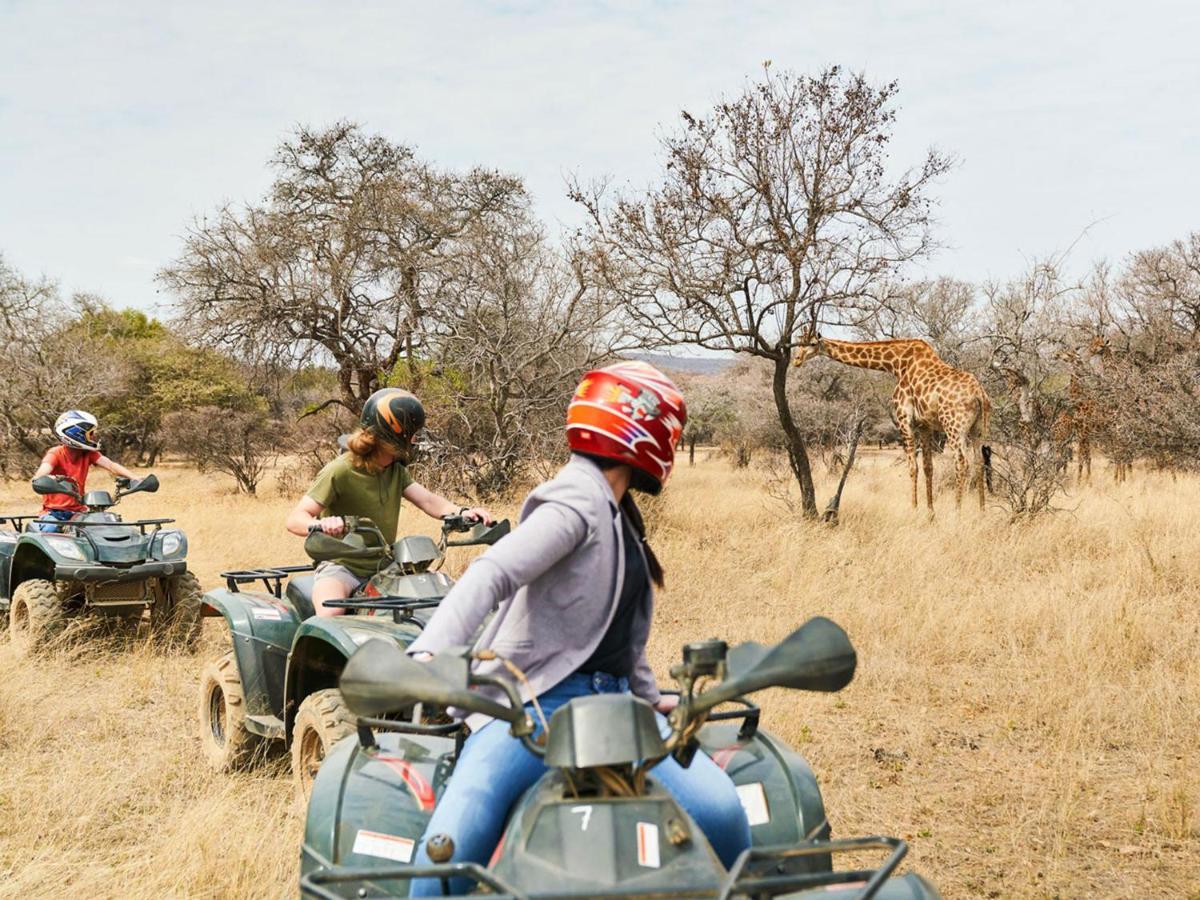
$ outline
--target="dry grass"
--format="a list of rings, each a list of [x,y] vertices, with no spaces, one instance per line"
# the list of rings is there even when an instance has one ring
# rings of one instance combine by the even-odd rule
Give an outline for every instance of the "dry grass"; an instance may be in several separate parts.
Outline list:
[[[1009,526],[1000,511],[955,513],[944,494],[935,522],[906,508],[907,477],[889,455],[870,455],[848,485],[837,530],[789,521],[765,495],[759,475],[710,460],[680,471],[668,494],[649,515],[671,588],[660,600],[651,655],[662,674],[683,641],[704,636],[773,641],[812,614],[827,614],[847,628],[860,653],[860,675],[842,695],[768,695],[764,722],[807,754],[819,774],[836,834],[895,833],[911,840],[911,861],[949,896],[1200,896],[1200,776],[1195,763],[1200,737],[1200,527],[1200,480],[1140,473],[1119,489],[1102,480],[1070,498],[1075,510],[1027,526]],[[202,651],[163,658],[144,646],[79,648],[24,666],[0,648],[0,896],[282,896],[293,892],[303,817],[293,808],[285,769],[234,778],[212,776],[196,757],[195,677],[222,640],[218,624],[210,622]],[[223,479],[162,467],[163,490],[155,497],[130,497],[126,514],[173,513],[190,534],[193,566],[208,587],[221,567],[299,561],[299,542],[281,531],[288,499],[233,497]],[[0,508],[34,507],[23,484],[0,485]],[[406,513],[405,524],[432,531],[416,514]]]

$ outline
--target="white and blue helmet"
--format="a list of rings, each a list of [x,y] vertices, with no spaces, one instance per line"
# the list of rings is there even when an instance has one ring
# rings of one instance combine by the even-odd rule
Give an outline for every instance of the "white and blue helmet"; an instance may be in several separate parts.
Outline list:
[[[89,413],[81,410],[69,410],[58,417],[54,426],[54,431],[62,443],[67,446],[83,450],[99,450],[99,444],[96,433],[98,423],[96,417]]]

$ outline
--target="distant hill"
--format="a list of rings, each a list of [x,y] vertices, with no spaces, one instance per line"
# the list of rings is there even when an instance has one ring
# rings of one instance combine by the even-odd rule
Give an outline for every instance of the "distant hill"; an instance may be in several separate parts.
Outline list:
[[[713,375],[719,374],[730,367],[736,361],[730,356],[707,356],[703,357],[693,356],[669,356],[665,354],[647,353],[631,354],[631,358],[647,362],[666,372],[686,373],[690,374]]]

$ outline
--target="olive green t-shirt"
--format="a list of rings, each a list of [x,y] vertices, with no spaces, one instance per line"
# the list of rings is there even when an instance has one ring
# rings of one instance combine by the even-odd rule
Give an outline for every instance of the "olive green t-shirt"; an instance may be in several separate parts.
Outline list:
[[[343,454],[324,466],[306,495],[323,506],[322,515],[341,516],[347,515],[370,518],[378,527],[389,544],[395,541],[399,514],[403,492],[413,481],[406,467],[397,461],[376,475],[356,469],[350,463],[348,454]],[[357,574],[365,576],[375,573],[377,564],[370,560],[340,559],[335,561]]]

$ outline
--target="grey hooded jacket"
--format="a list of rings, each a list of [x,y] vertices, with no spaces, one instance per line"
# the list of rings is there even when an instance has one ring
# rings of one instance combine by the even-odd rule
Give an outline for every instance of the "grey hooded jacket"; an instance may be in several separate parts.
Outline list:
[[[616,610],[625,565],[619,508],[603,471],[586,457],[574,456],[556,477],[533,490],[523,505],[519,527],[475,560],[439,605],[421,636],[409,646],[407,653],[438,652],[448,647],[467,645],[489,613],[496,611],[476,644],[511,660],[528,677],[529,687],[519,686],[525,701],[550,689],[577,670],[598,646]],[[634,621],[635,671],[630,680],[632,692],[653,703],[661,697],[644,652],[654,607],[651,588]],[[478,672],[508,676],[497,662],[475,663]],[[476,714],[466,719],[473,730],[487,723],[488,717]]]

